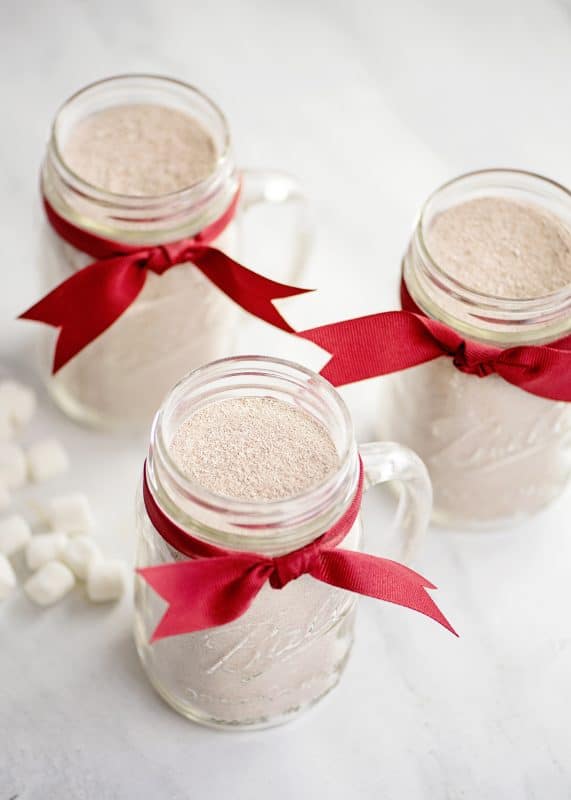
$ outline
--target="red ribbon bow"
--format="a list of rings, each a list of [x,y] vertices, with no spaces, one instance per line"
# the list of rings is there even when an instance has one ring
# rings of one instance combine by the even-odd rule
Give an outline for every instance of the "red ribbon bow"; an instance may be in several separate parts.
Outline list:
[[[336,386],[342,385],[402,370],[444,356],[451,358],[455,367],[462,372],[482,378],[495,373],[508,382],[537,396],[559,401],[571,401],[571,335],[546,345],[520,346],[502,349],[468,340],[444,324],[425,316],[415,304],[403,283],[401,297],[404,310],[385,312],[339,322],[300,332],[298,335],[313,342],[333,355],[320,374]]]
[[[274,326],[288,332],[294,331],[273,304],[273,300],[297,295],[309,291],[278,283],[251,271],[208,243],[218,237],[235,215],[238,199],[238,191],[231,204],[219,219],[193,237],[157,246],[131,246],[105,239],[75,226],[60,216],[44,198],[44,204],[49,222],[60,237],[77,249],[98,259],[75,273],[19,317],[23,319],[39,321],[60,329],[54,356],[53,370],[54,374],[121,316],[134,301],[142,289],[149,271],[159,275],[179,264],[191,262],[216,286],[245,310]]]
[[[157,531],[170,545],[191,559],[138,569],[138,573],[169,605],[152,636],[151,643],[166,637],[203,630],[231,622],[246,612],[267,580],[276,591],[304,574],[334,586],[410,608],[435,620],[457,636],[454,630],[426,591],[436,587],[414,571],[394,561],[336,547],[352,529],[360,509],[363,489],[363,469],[361,464],[358,488],[350,507],[329,530],[310,544],[287,554],[273,558],[254,553],[230,551],[197,540],[173,523],[158,506],[149,489],[145,470],[143,488],[144,503],[150,520]]]

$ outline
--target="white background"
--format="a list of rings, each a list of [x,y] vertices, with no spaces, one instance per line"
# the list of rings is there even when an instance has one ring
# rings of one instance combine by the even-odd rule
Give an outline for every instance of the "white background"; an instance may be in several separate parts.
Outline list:
[[[318,234],[306,285],[320,286],[320,296],[295,300],[287,307],[290,320],[305,325],[395,307],[400,258],[419,204],[438,183],[465,170],[490,166],[512,166],[534,170],[571,185],[571,4],[566,0],[432,0],[345,0],[240,0],[236,2],[141,0],[2,0],[0,5],[1,125],[0,172],[0,365],[3,372],[36,383],[32,325],[12,320],[37,297],[38,170],[51,117],[61,101],[84,83],[118,72],[141,71],[166,73],[199,85],[221,105],[229,119],[241,165],[281,168],[298,175],[311,199]],[[503,534],[430,531],[417,567],[440,587],[436,598],[462,635],[460,641],[413,612],[363,600],[354,655],[340,687],[325,702],[290,726],[261,733],[223,734],[196,727],[175,714],[152,693],[139,668],[130,633],[130,598],[113,608],[91,608],[79,592],[47,612],[35,609],[20,590],[0,608],[0,800],[61,800],[246,798],[355,800],[558,800],[571,797],[571,499],[568,494],[531,522]],[[25,440],[32,441],[48,430],[61,437],[73,455],[73,472],[41,489],[19,493],[17,506],[32,518],[34,501],[56,492],[81,487],[90,492],[98,516],[97,538],[109,554],[133,558],[132,499],[146,445],[144,439],[126,440],[83,430],[64,420],[42,393],[42,410]],[[319,368],[321,353],[252,321],[242,347],[294,357]],[[345,391],[361,439],[373,438],[379,385],[372,381]],[[385,499],[380,491],[366,502],[369,546],[380,547]]]

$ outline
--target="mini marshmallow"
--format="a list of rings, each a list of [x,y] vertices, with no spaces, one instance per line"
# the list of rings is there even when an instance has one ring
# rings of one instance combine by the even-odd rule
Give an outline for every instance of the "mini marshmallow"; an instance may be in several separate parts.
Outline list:
[[[22,517],[18,515],[13,515],[0,520],[0,552],[8,557],[12,555],[25,546],[31,537],[31,531],[28,522]]]
[[[86,580],[91,566],[101,559],[100,551],[94,541],[90,537],[84,536],[77,536],[68,540],[66,545],[61,554],[61,559],[74,573],[76,577],[82,580]]]
[[[9,418],[16,427],[22,427],[30,422],[36,410],[36,396],[32,389],[16,381],[8,380],[0,382],[0,413]]]
[[[36,443],[29,448],[27,453],[29,473],[33,481],[38,482],[44,481],[63,473],[69,469],[69,459],[67,453],[59,441],[55,439],[46,439]]]
[[[7,442],[0,442],[0,479],[8,489],[15,489],[19,488],[25,484],[27,479],[27,464],[24,452],[21,447],[13,443]]]
[[[81,493],[74,493],[67,495],[62,495],[52,499],[49,503],[47,511],[52,529],[62,531],[71,535],[85,534],[90,532],[93,526],[93,520],[89,502],[87,496]]]
[[[127,573],[125,563],[118,561],[97,561],[89,567],[87,579],[87,594],[89,599],[93,602],[104,602],[116,600],[121,597],[125,590],[127,581]]]
[[[0,600],[4,600],[16,585],[16,576],[10,563],[4,555],[0,554]]]
[[[37,534],[33,535],[26,545],[26,562],[29,569],[34,570],[38,569],[50,561],[59,559],[63,552],[68,542],[68,538],[65,534],[56,532]]]
[[[4,482],[0,479],[0,512],[6,509],[10,506],[11,502],[11,498],[7,488]]]
[[[41,606],[53,605],[72,589],[75,583],[74,575],[67,566],[57,561],[50,561],[42,566],[24,585],[24,590],[35,603]]]

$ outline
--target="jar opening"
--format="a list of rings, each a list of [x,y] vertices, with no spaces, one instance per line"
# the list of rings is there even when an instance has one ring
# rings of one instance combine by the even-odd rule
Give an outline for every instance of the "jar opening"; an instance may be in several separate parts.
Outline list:
[[[519,170],[489,169],[462,175],[441,186],[428,198],[421,211],[411,244],[403,261],[403,275],[410,294],[423,311],[476,340],[491,341],[503,345],[551,341],[568,333],[571,328],[571,283],[540,297],[520,298],[502,297],[477,290],[460,282],[436,261],[427,243],[427,232],[434,218],[442,211],[475,198],[490,197],[509,199],[550,212],[571,230],[571,193],[565,187],[539,175]]]
[[[189,532],[215,544],[222,543],[232,549],[246,549],[260,552],[277,547],[292,549],[321,535],[340,515],[355,494],[358,477],[358,458],[349,411],[336,390],[320,376],[291,362],[259,356],[248,356],[221,360],[195,370],[183,379],[168,396],[154,421],[147,470],[151,490],[164,511]],[[247,500],[222,497],[189,480],[170,454],[171,441],[179,426],[196,411],[215,401],[237,397],[269,397],[281,400],[303,410],[324,426],[332,438],[339,456],[339,466],[325,481],[296,495],[278,500]]]
[[[117,228],[114,239],[130,241],[129,230],[136,229],[139,242],[146,243],[148,234],[161,230],[160,240],[165,241],[183,237],[176,233],[165,235],[164,228],[173,229],[180,225],[199,231],[223,213],[237,188],[228,124],[222,112],[214,102],[192,85],[163,76],[140,74],[127,74],[104,79],[82,88],[62,104],[55,116],[42,176],[43,189],[49,201],[61,213],[72,221],[100,233],[103,226]],[[216,152],[215,168],[206,177],[192,184],[168,193],[148,196],[119,194],[91,184],[71,168],[65,157],[65,143],[74,126],[92,114],[114,106],[137,104],[165,106],[185,113],[199,122],[212,138]]]

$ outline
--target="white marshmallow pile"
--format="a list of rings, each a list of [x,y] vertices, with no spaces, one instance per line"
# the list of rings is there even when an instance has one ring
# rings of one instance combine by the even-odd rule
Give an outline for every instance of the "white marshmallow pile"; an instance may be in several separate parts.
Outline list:
[[[49,606],[63,598],[74,586],[77,580],[86,582],[86,595],[92,602],[101,603],[119,599],[125,591],[128,580],[127,569],[122,562],[104,559],[95,541],[88,535],[93,528],[93,517],[88,499],[84,494],[77,493],[58,497],[50,500],[46,509],[46,515],[57,530],[33,534],[29,524],[22,516],[16,514],[0,519],[0,599],[4,599],[16,585],[16,576],[8,559],[24,549],[26,565],[34,574],[24,583],[24,589],[30,599],[41,606]]]
[[[0,511],[9,507],[11,503],[10,491],[22,488],[30,479],[36,483],[44,481],[66,472],[69,468],[69,458],[61,443],[52,438],[35,443],[28,448],[27,452],[18,444],[13,441],[14,436],[20,432],[32,420],[37,404],[35,393],[28,387],[16,381],[3,379],[0,383]]]
[[[126,567],[122,562],[104,559],[97,545],[90,535],[94,527],[94,519],[87,496],[79,491],[52,497],[42,509],[43,518],[50,528],[35,534],[25,517],[15,513],[0,518],[0,600],[6,598],[17,584],[16,574],[9,559],[23,551],[27,568],[33,573],[24,583],[24,590],[30,599],[40,606],[49,606],[59,601],[72,590],[77,581],[84,581],[88,600],[98,603],[116,600],[122,596],[127,586],[128,576]],[[36,407],[36,397],[31,389],[15,381],[0,381],[0,513],[11,506],[10,490],[19,489],[30,480],[37,484],[67,472],[70,466],[68,454],[59,441],[48,437],[29,446],[25,451],[11,439],[33,418]]]

